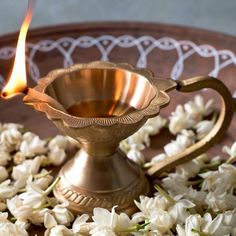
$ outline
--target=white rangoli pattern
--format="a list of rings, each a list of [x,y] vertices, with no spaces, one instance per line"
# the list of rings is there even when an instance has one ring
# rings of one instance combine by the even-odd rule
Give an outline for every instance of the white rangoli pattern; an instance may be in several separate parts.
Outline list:
[[[34,58],[37,52],[46,53],[56,49],[61,53],[64,67],[68,67],[74,63],[72,55],[76,48],[84,48],[97,47],[101,55],[100,60],[109,60],[109,55],[114,48],[117,47],[125,48],[136,47],[139,53],[139,57],[135,66],[142,67],[147,67],[148,63],[147,59],[149,54],[156,48],[165,51],[175,50],[178,56],[178,58],[171,71],[170,77],[177,80],[183,72],[186,60],[194,54],[198,54],[200,57],[213,59],[214,65],[209,74],[210,75],[216,77],[220,70],[230,65],[236,66],[236,57],[233,51],[227,50],[218,50],[210,45],[198,45],[191,41],[187,40],[177,40],[173,38],[167,37],[160,38],[158,39],[148,35],[137,37],[129,35],[124,35],[117,37],[110,35],[103,35],[98,37],[84,36],[76,38],[65,37],[54,40],[44,40],[40,41],[35,44],[29,43],[27,45],[27,49],[29,52],[27,59],[29,73],[32,79],[36,81],[40,78],[40,72],[38,67],[34,60]],[[9,60],[15,55],[15,48],[11,47],[4,47],[0,49],[0,60]],[[4,80],[0,74],[0,88]]]

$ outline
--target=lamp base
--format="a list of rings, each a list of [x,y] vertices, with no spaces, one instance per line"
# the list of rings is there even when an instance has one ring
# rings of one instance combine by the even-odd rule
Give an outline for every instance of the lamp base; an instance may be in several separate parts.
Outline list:
[[[120,150],[109,156],[101,157],[91,156],[81,149],[74,158],[65,164],[62,168],[59,174],[61,180],[55,188],[54,193],[56,197],[59,201],[63,201],[67,200],[69,203],[69,208],[72,212],[81,214],[82,213],[86,213],[92,216],[93,209],[96,207],[102,207],[110,210],[113,206],[117,206],[116,212],[125,212],[130,215],[136,211],[136,208],[134,204],[134,199],[138,199],[139,195],[147,195],[150,189],[149,184],[141,168],[126,157],[124,153]]]

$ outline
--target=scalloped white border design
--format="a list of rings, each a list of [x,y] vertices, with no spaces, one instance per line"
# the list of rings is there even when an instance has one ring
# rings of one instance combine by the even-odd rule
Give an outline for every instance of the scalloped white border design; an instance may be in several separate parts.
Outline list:
[[[97,47],[101,54],[101,60],[109,60],[109,53],[116,47],[127,48],[136,47],[139,52],[139,57],[136,66],[141,67],[148,67],[147,56],[156,48],[165,51],[175,50],[178,56],[178,58],[171,71],[170,77],[177,80],[183,72],[186,60],[195,53],[204,58],[212,58],[214,61],[214,68],[210,71],[209,75],[217,77],[220,70],[230,65],[236,66],[236,57],[233,51],[227,50],[218,50],[210,45],[197,45],[193,42],[188,40],[178,40],[169,37],[165,37],[157,39],[151,36],[145,35],[137,38],[130,35],[124,35],[117,37],[110,35],[103,35],[98,37],[84,36],[76,38],[65,37],[54,40],[49,39],[40,41],[37,44],[27,43],[27,50],[29,50],[29,54],[27,58],[27,61],[31,78],[36,81],[40,78],[40,72],[37,65],[34,61],[34,58],[37,52],[41,52],[46,53],[52,50],[58,50],[61,54],[63,58],[63,66],[67,67],[74,64],[72,57],[73,53],[77,47],[82,48],[89,48],[95,46]],[[15,48],[11,47],[4,47],[0,49],[0,60],[8,60],[14,56],[15,52]],[[0,74],[0,88],[4,80]],[[236,92],[234,94],[236,97]]]

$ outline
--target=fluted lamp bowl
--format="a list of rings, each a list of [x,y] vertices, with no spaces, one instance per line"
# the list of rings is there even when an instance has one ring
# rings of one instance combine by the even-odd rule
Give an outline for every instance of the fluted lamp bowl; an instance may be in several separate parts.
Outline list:
[[[159,108],[169,103],[169,97],[162,88],[162,81],[157,82],[150,71],[143,69],[136,69],[126,64],[116,64],[98,61],[86,64],[78,64],[68,68],[51,71],[46,77],[41,79],[33,90],[50,98],[41,100],[40,96],[36,99],[30,95],[24,96],[24,102],[32,106],[37,110],[42,112],[65,134],[80,142],[81,148],[78,153],[61,168],[59,175],[61,179],[54,191],[55,196],[61,201],[65,200],[69,201],[69,208],[76,213],[91,213],[95,207],[101,207],[109,209],[117,204],[117,211],[131,213],[135,211],[134,200],[141,196],[149,193],[149,184],[141,168],[130,160],[126,156],[119,148],[119,142],[136,132],[149,118],[159,114]],[[165,82],[166,89],[173,84]]]

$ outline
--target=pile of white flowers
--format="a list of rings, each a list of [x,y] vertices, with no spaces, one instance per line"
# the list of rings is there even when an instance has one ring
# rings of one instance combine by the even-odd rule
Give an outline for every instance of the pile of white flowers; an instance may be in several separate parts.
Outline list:
[[[117,214],[115,205],[110,211],[102,208],[94,208],[92,219],[86,214],[75,216],[67,208],[68,202],[59,203],[52,194],[53,189],[60,179],[54,179],[51,172],[53,166],[59,166],[66,160],[66,150],[76,145],[69,138],[59,135],[51,139],[43,140],[35,134],[25,130],[20,124],[0,124],[0,236],[24,236],[29,235],[31,224],[45,228],[45,236],[73,236],[86,235],[101,236],[124,235],[171,236],[175,235],[184,236],[213,236],[236,235],[236,167],[232,164],[236,158],[236,142],[230,147],[223,147],[223,151],[229,155],[228,161],[222,161],[219,156],[211,158],[204,154],[187,163],[177,166],[174,172],[164,174],[154,186],[157,190],[153,197],[141,196],[139,200],[134,201],[139,211],[130,217],[126,213]],[[201,96],[196,96],[193,101],[178,106],[167,120],[159,116],[149,120],[139,131],[121,143],[120,147],[127,155],[131,159],[145,168],[150,166],[183,150],[205,136],[212,129],[216,117],[212,108],[212,100],[205,104]],[[162,128],[168,128],[171,133],[176,136],[175,140],[164,146],[163,153],[157,155],[148,163],[141,152],[150,145],[150,136],[158,134]]]

